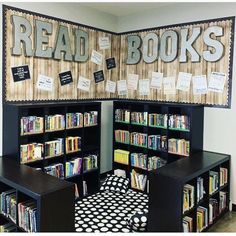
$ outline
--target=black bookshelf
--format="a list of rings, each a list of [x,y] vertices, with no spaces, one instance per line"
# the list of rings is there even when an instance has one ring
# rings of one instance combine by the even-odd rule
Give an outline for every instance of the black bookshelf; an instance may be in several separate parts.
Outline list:
[[[149,175],[149,170],[131,166],[131,160],[129,154],[129,164],[127,165],[120,163],[114,161],[114,150],[119,149],[126,150],[132,153],[145,153],[148,157],[153,156],[157,156],[167,161],[167,165],[168,164],[177,160],[181,159],[186,158],[186,156],[177,154],[169,153],[168,150],[168,139],[173,138],[181,139],[185,139],[190,141],[190,145],[189,156],[198,151],[203,149],[203,132],[204,114],[204,110],[203,106],[192,105],[194,106],[180,104],[164,103],[141,102],[123,101],[114,101],[113,108],[113,169],[122,169],[126,171],[126,176],[130,177],[130,173],[134,168],[137,172]],[[115,113],[116,109],[126,109],[132,112],[146,112],[149,114],[153,113],[162,114],[167,114],[168,120],[169,120],[170,115],[185,115],[189,117],[190,126],[189,130],[173,129],[169,128],[169,121],[167,121],[167,127],[157,127],[150,126],[148,122],[147,125],[132,124],[130,118],[130,122],[116,122],[115,117]],[[153,150],[149,148],[145,148],[129,144],[124,143],[116,142],[115,137],[115,131],[120,129],[129,131],[129,133],[133,132],[137,132],[144,133],[148,135],[162,135],[167,137],[167,150]],[[148,183],[145,188],[145,192],[149,191],[148,190]]]
[[[75,212],[74,203],[74,184],[55,178],[40,171],[35,170],[25,165],[20,165],[13,159],[5,157],[0,157],[0,193],[10,189],[16,190],[16,204],[29,200],[33,200],[36,204],[37,210],[36,218],[37,232],[72,232],[75,230],[74,225],[74,216]],[[19,227],[19,216],[18,207],[16,207],[16,223],[14,223],[16,232],[26,232],[23,228]],[[4,223],[13,222],[10,218],[0,213],[0,222]]]
[[[89,155],[98,155],[97,168],[91,170],[86,172],[83,171],[83,163],[82,165],[80,174],[64,178],[67,180],[76,183],[78,187],[80,197],[83,197],[83,181],[87,182],[88,195],[95,193],[99,190],[100,168],[100,142],[101,128],[100,124],[101,118],[101,102],[79,102],[62,103],[41,103],[5,104],[3,106],[3,155],[15,159],[20,163],[20,145],[36,142],[45,144],[45,142],[53,140],[55,138],[64,138],[64,147],[63,154],[47,158],[44,152],[41,160],[36,160],[31,162],[23,163],[25,165],[35,168],[41,168],[42,171],[45,171],[45,167],[53,164],[62,163],[64,166],[64,172],[66,168],[64,163],[78,157],[83,158]],[[66,120],[66,113],[74,113],[79,112],[83,114],[91,111],[98,111],[97,125],[86,126],[69,129],[65,128],[61,130],[56,130],[48,132],[45,129],[45,125],[42,133],[30,134],[21,136],[20,124],[21,125],[20,121],[22,117],[33,116],[45,117],[47,115],[53,115],[57,114],[64,115]],[[81,137],[81,149],[75,152],[70,153],[66,153],[65,143],[68,136],[77,136]]]
[[[208,209],[208,224],[209,222],[209,199],[213,198],[220,202],[220,191],[227,193],[226,202],[226,207],[221,212],[219,211],[214,221],[202,230],[203,232],[208,231],[210,227],[216,223],[225,213],[229,211],[230,191],[230,155],[204,151],[193,154],[190,158],[185,159],[181,159],[162,168],[150,172],[149,214],[148,231],[155,232],[183,232],[183,216],[190,216],[193,220],[193,232],[197,232],[197,207],[202,206]],[[221,167],[228,169],[228,182],[222,186],[218,185],[218,190],[211,194],[209,194],[209,175],[210,171],[214,171],[219,172]],[[195,192],[194,206],[186,212],[183,212],[183,189],[185,184],[190,184],[194,186]],[[196,196],[197,182],[197,177],[202,177],[204,185],[205,193],[202,200],[198,201]]]

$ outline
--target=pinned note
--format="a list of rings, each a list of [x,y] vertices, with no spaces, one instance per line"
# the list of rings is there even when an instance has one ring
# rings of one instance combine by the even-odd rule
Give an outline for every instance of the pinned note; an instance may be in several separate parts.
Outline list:
[[[139,94],[143,96],[148,95],[149,95],[150,91],[150,83],[149,79],[142,79],[144,80],[139,80]]]
[[[92,50],[91,59],[92,62],[98,65],[102,65],[103,59],[103,55],[94,50]]]
[[[163,78],[164,94],[169,95],[174,94],[172,95],[176,94],[175,78],[176,77],[165,77]]]
[[[139,75],[135,74],[128,74],[128,89],[131,90],[137,90],[138,84]]]
[[[88,79],[84,77],[80,76],[79,77],[78,84],[77,88],[88,92],[90,89],[90,85],[91,81]]]
[[[11,67],[12,74],[14,82],[24,81],[25,80],[30,79],[30,73],[28,65],[23,65],[21,66]]]
[[[207,82],[206,75],[197,75],[199,76],[194,76],[192,77],[193,87],[193,94],[196,95],[206,94],[207,92]]]
[[[51,91],[49,92],[53,91],[53,85],[54,79],[50,77],[42,75],[40,75],[38,76],[37,87],[38,89],[46,91]]]
[[[127,95],[127,85],[126,80],[119,80],[118,82],[117,80],[117,85],[118,95]]]
[[[99,37],[99,46],[100,50],[107,49],[111,48],[110,47],[110,42],[109,37]]]
[[[179,72],[177,83],[177,89],[179,90],[186,91],[186,92],[190,90],[190,86],[192,75],[193,74],[189,73]]]
[[[223,93],[225,83],[226,79],[226,74],[224,73],[216,72],[212,72],[210,78],[209,82],[208,91],[216,92],[219,93]]]
[[[116,82],[110,81],[112,80],[107,80],[105,91],[106,89],[106,92],[113,93],[115,93],[116,89]]]
[[[158,89],[162,89],[163,75],[163,73],[156,72],[152,72],[151,87],[151,88]]]

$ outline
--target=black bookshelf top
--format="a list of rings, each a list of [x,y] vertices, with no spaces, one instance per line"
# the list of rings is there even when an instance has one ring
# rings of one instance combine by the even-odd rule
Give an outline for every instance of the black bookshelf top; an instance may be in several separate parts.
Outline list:
[[[0,181],[11,187],[16,189],[30,196],[35,199],[44,195],[55,191],[64,189],[69,187],[73,187],[73,184],[57,178],[51,176],[38,170],[32,168],[25,165],[20,165],[14,160],[10,158],[6,157],[0,157]]]
[[[172,178],[177,179],[183,183],[185,183],[190,180],[202,174],[208,170],[213,168],[230,159],[230,155],[212,152],[206,151],[200,151],[198,152],[193,154],[191,157],[187,158],[183,158],[167,165],[157,170],[151,171],[152,174],[159,174],[164,176],[168,176]]]

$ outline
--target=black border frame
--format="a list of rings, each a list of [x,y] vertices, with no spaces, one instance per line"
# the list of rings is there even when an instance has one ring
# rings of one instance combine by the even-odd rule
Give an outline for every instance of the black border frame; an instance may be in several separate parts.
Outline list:
[[[34,104],[37,103],[60,102],[77,102],[82,101],[80,102],[87,101],[113,101],[117,100],[126,101],[134,101],[155,102],[162,103],[164,102],[156,100],[140,99],[114,98],[104,98],[82,99],[66,99],[40,100],[34,101],[36,100],[18,101],[7,101],[5,96],[6,94],[6,83],[5,78],[6,66],[6,53],[5,55],[6,47],[5,48],[6,41],[5,32],[4,32],[6,21],[5,14],[7,10],[19,11],[26,14],[34,15],[48,19],[58,21],[77,26],[112,34],[115,35],[125,35],[155,30],[186,26],[206,23],[219,21],[226,20],[232,20],[231,31],[230,54],[229,70],[228,91],[228,105],[216,105],[199,103],[195,103],[173,102],[166,101],[163,103],[183,104],[188,105],[195,105],[207,107],[222,108],[226,108],[231,109],[232,88],[233,68],[234,44],[235,16],[224,17],[190,22],[168,25],[155,27],[118,33],[90,26],[51,16],[23,9],[10,6],[3,4],[2,7],[2,38],[3,42],[2,65],[2,104],[21,104],[30,103]]]

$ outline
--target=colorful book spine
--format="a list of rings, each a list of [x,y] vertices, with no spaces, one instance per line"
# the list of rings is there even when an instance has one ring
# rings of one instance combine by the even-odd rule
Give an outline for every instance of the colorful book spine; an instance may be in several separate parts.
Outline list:
[[[183,193],[183,213],[184,213],[194,207],[194,199],[195,193],[194,186],[190,185],[191,184],[186,184],[185,186],[184,184]]]
[[[121,122],[130,123],[130,111],[125,109],[116,109],[115,112],[115,121],[117,122]]]
[[[188,140],[182,139],[178,139],[172,138],[168,140],[168,152],[171,153],[185,156],[189,156],[190,150],[190,142]]]
[[[155,135],[149,135],[148,138],[148,147],[149,149],[158,150],[166,150],[167,148],[167,136]]]
[[[69,129],[74,128],[83,127],[83,114],[81,113],[67,113],[66,116],[66,128]]]
[[[178,129],[186,130],[190,130],[190,120],[188,116],[184,115],[170,115],[169,118],[169,128]]]
[[[142,133],[132,132],[130,135],[130,144],[132,145],[144,147],[147,147],[147,134]]]
[[[131,175],[131,187],[135,189],[139,189],[138,190],[144,191],[146,186],[147,180],[147,175],[141,174],[137,172],[134,170],[132,170]]]
[[[120,142],[129,144],[130,135],[129,131],[123,130],[115,130],[115,140],[116,142]]]
[[[151,170],[157,169],[161,167],[166,165],[167,163],[167,161],[161,158],[156,156],[151,156],[153,157],[149,157],[148,160],[148,168],[149,172]]]
[[[188,232],[193,232],[193,218],[189,217],[190,216],[185,216],[183,219],[183,232],[187,233]]]
[[[220,167],[220,185],[221,187],[227,184],[228,182],[228,169],[226,168]]]
[[[131,159],[131,166],[136,167],[143,169],[147,169],[147,155],[142,153],[131,153],[130,157]]]
[[[64,146],[64,142],[63,138],[58,138],[58,139],[51,141],[45,142],[45,148],[44,146],[45,152],[45,157],[51,157],[61,155],[63,154]]]
[[[20,123],[21,121],[21,135],[30,134],[39,133],[43,133],[44,125],[43,127],[44,119],[43,117],[31,116],[27,116],[29,117],[22,117]]]
[[[97,125],[98,119],[98,111],[92,111],[88,112],[85,112],[84,115],[84,125],[85,127]]]
[[[45,118],[45,130],[49,132],[50,131],[62,130],[65,129],[65,119],[64,115],[57,114],[55,115],[46,115]]]
[[[121,150],[122,149],[117,149],[115,150],[114,151],[114,162],[115,162],[127,165],[129,164],[129,151]]]
[[[204,186],[204,179],[202,177],[198,177],[197,180],[197,202],[198,202],[203,199],[205,193]]]
[[[131,112],[131,123],[136,124],[138,124],[146,126],[148,122],[148,113],[146,112]]]
[[[81,137],[77,136],[73,137],[69,136],[71,137],[66,137],[66,153],[70,153],[80,151],[81,149]]]
[[[66,177],[70,177],[75,175],[79,175],[81,173],[82,163],[82,158],[76,158],[76,159],[69,161],[67,161],[65,166],[66,170],[65,171],[65,175]]]
[[[209,176],[209,193],[210,195],[217,191],[219,188],[219,173],[215,171],[210,171]]]
[[[220,213],[226,209],[227,205],[227,192],[220,191],[220,195],[219,193],[220,197],[219,206],[219,213]]]
[[[202,231],[206,228],[208,227],[208,208],[207,208],[200,206],[197,209],[197,232],[201,232]]]
[[[98,167],[98,156],[96,155],[90,155],[88,156],[83,158],[83,169],[84,171],[88,171],[92,169],[94,169]]]
[[[151,113],[150,115],[149,113],[148,120],[149,126],[161,127],[166,128],[167,128],[167,124],[168,116],[167,114],[161,114]]]
[[[52,164],[54,165],[47,166],[44,168],[45,172],[46,173],[52,176],[59,178],[63,178],[64,176],[64,165],[62,163],[58,163],[56,164]]]
[[[32,143],[30,144],[25,144],[20,146],[20,157],[21,163],[24,163],[36,160],[39,160],[43,158],[43,150],[44,152],[43,144],[39,143]]]
[[[218,200],[216,199],[210,198],[209,201],[209,224],[213,224],[213,222],[219,214],[219,207]]]

